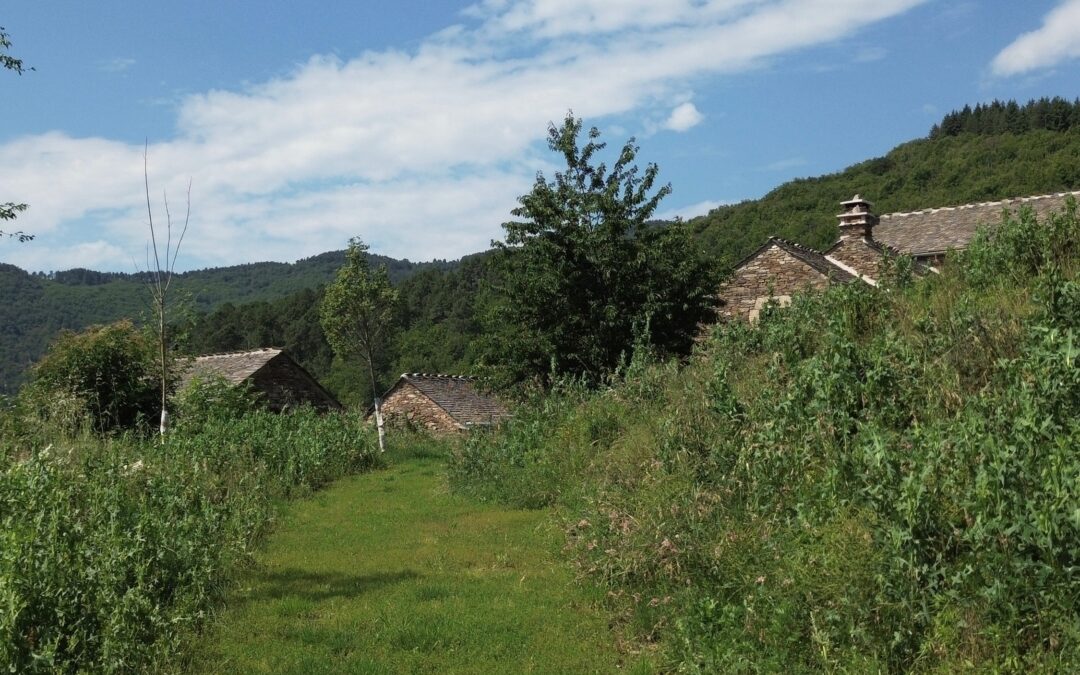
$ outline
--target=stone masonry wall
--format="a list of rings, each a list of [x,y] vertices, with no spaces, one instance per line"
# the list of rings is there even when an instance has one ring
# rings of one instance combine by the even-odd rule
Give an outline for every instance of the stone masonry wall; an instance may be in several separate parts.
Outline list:
[[[280,355],[258,371],[251,379],[252,385],[258,390],[262,391],[270,408],[277,412],[301,405],[310,405],[323,412],[340,408],[336,402],[328,399],[326,394],[320,390],[307,377]]]
[[[731,278],[720,287],[718,295],[724,302],[719,314],[724,318],[750,320],[756,316],[762,304],[759,300],[771,296],[790,296],[807,288],[822,289],[829,285],[828,278],[802,261],[795,258],[774,244],[736,270]]]
[[[461,429],[445,411],[410,383],[403,382],[382,401],[382,412],[386,424],[394,426],[411,426],[434,433],[455,433]]]
[[[881,268],[882,254],[864,242],[860,236],[843,237],[837,246],[828,252],[829,256],[853,268],[860,274],[875,280],[879,279]]]

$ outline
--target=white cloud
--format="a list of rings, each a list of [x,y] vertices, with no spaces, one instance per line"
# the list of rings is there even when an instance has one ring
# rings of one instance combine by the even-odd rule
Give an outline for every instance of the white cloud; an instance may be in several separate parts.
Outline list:
[[[1004,77],[1026,73],[1033,70],[1051,67],[1063,61],[1080,57],[1080,0],[1065,0],[1045,17],[1042,28],[1021,35],[997,55],[992,62],[991,69],[995,75]]]
[[[670,115],[664,124],[664,128],[678,132],[683,132],[699,124],[705,118],[692,102],[685,102],[673,109]]]
[[[520,195],[528,189],[537,168],[551,170],[543,141],[548,121],[560,121],[569,108],[592,124],[602,117],[631,113],[662,120],[672,99],[686,101],[669,114],[668,128],[687,129],[704,117],[689,100],[694,79],[741,71],[779,55],[848,36],[863,27],[909,9],[926,0],[880,0],[869,7],[861,0],[628,0],[615,6],[605,0],[489,0],[470,9],[471,22],[434,34],[413,51],[368,52],[347,60],[317,55],[286,76],[236,91],[213,90],[185,97],[179,107],[176,137],[149,146],[150,180],[156,205],[164,188],[178,204],[190,176],[194,180],[192,229],[179,265],[194,267],[270,259],[290,260],[343,246],[349,236],[362,236],[378,253],[415,259],[454,257],[486,248]],[[125,254],[93,264],[126,271],[132,254],[141,259],[146,238],[141,146],[102,138],[74,138],[60,131],[0,144],[0,181],[5,193],[32,206],[18,221],[19,229],[39,235],[33,243],[0,250],[7,261],[32,269],[56,269],[46,253],[88,241],[107,241]]]
[[[703,201],[684,206],[663,211],[656,214],[656,218],[662,220],[672,220],[677,217],[687,220],[699,216],[704,215],[716,208],[734,203],[730,201],[705,200]]]

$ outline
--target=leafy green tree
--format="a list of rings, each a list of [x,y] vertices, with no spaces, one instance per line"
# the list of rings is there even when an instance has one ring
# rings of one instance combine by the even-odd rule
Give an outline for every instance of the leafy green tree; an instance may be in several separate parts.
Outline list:
[[[86,420],[94,430],[102,432],[133,427],[152,418],[157,401],[158,384],[154,342],[149,334],[139,330],[129,321],[121,321],[110,325],[92,327],[81,333],[63,331],[42,359],[33,367],[31,383],[23,389],[22,398],[43,419],[69,426],[76,426]],[[170,388],[174,380],[174,372],[168,374]]]
[[[338,272],[335,280],[327,287],[320,309],[320,318],[326,338],[341,360],[359,359],[366,365],[369,375],[379,436],[380,451],[384,451],[384,437],[378,383],[376,379],[376,363],[385,353],[394,329],[398,298],[398,291],[392,287],[386,267],[371,268],[367,255],[368,248],[358,237],[349,241],[345,264]]]
[[[7,52],[11,45],[10,39],[3,26],[0,26],[0,67],[11,70],[20,75],[24,72],[25,68],[22,60],[11,56]],[[18,213],[27,209],[27,204],[5,203],[0,203],[0,220],[14,220]],[[6,233],[0,229],[0,237],[7,236],[17,238],[21,243],[33,239],[33,235],[20,232]]]
[[[567,168],[550,181],[539,172],[531,192],[519,198],[520,206],[512,212],[519,220],[504,223],[505,241],[495,243],[499,280],[487,319],[486,361],[494,368],[497,384],[508,385],[549,374],[583,376],[596,383],[614,371],[639,343],[663,353],[685,353],[690,349],[699,324],[712,316],[709,294],[715,281],[709,265],[699,256],[682,222],[665,225],[650,221],[660,201],[671,192],[670,184],[654,189],[659,168],[650,163],[642,173],[634,163],[639,148],[632,139],[624,145],[610,169],[596,157],[605,147],[596,128],[589,129],[587,143],[578,147],[583,122],[569,113],[561,126],[549,125],[548,146],[564,157]]]

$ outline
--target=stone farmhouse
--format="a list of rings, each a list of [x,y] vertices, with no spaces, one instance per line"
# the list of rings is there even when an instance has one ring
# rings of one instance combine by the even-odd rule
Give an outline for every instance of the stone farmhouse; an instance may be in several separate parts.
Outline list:
[[[809,289],[820,289],[834,283],[865,283],[876,286],[882,260],[886,254],[910,256],[925,269],[934,271],[949,249],[963,249],[971,242],[979,226],[1000,222],[1004,213],[1016,214],[1021,208],[1030,208],[1041,218],[1052,212],[1061,210],[1069,197],[1080,199],[1080,191],[1076,191],[877,216],[873,212],[873,205],[858,195],[841,203],[842,211],[838,216],[840,237],[828,250],[818,251],[774,236],[737,265],[732,275],[718,290],[720,318],[755,321],[763,307],[771,300],[783,306],[789,303],[794,293]]]
[[[382,398],[381,412],[387,424],[398,426],[410,426],[436,433],[450,433],[464,431],[477,427],[493,425],[510,416],[506,408],[496,399],[480,392],[475,385],[475,377],[417,373],[404,373]]]
[[[220,377],[232,385],[247,383],[262,395],[270,409],[277,412],[303,405],[309,405],[323,412],[342,410],[342,405],[325,389],[298,363],[283,350],[274,348],[258,349],[201,356],[191,360],[181,377],[180,390],[196,378]]]

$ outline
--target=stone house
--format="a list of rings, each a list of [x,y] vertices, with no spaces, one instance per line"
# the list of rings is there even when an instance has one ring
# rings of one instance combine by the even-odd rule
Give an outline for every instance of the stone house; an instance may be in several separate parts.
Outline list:
[[[999,222],[1005,212],[1015,215],[1022,208],[1030,208],[1041,218],[1062,208],[1069,197],[1080,198],[1080,191],[1076,191],[876,216],[873,212],[873,205],[858,195],[841,203],[842,211],[838,216],[840,236],[830,248],[822,252],[774,237],[739,263],[728,280],[721,285],[717,295],[721,302],[719,314],[722,318],[755,321],[764,305],[771,300],[783,306],[789,303],[792,295],[799,291],[823,288],[831,284],[861,282],[876,286],[882,260],[886,254],[911,256],[922,269],[934,271],[949,249],[963,249],[969,244],[980,226]]]
[[[306,404],[324,412],[341,410],[342,406],[331,393],[324,388],[298,363],[283,350],[274,348],[263,348],[252,350],[206,355],[192,359],[182,374],[179,388],[183,389],[195,378],[220,377],[232,385],[247,383],[257,392],[261,394],[270,409],[276,412]]]
[[[510,416],[508,410],[494,397],[481,393],[476,386],[475,377],[419,373],[404,373],[382,398],[381,410],[386,424],[398,426],[410,426],[436,433],[448,433],[465,431],[475,427],[493,425]]]

